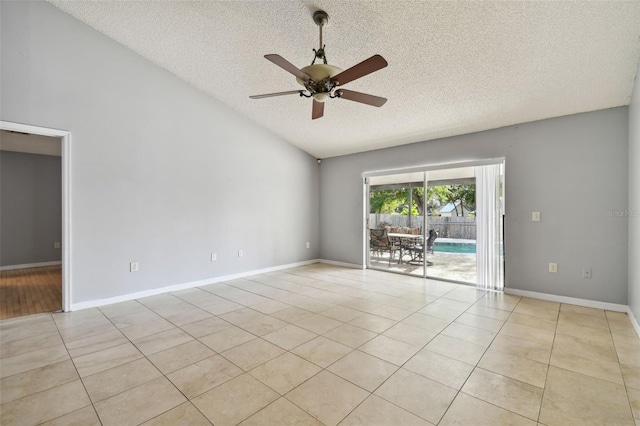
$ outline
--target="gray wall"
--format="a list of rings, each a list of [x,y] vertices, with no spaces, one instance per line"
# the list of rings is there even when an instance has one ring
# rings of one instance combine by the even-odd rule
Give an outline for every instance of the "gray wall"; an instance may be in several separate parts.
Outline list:
[[[627,164],[628,146],[628,112],[626,107],[611,109],[524,124],[489,131],[323,160],[321,171],[321,258],[363,265],[363,197],[362,172],[434,164],[506,157],[506,285],[511,288],[623,304],[627,304],[627,218],[606,216],[606,210],[623,210],[627,208],[628,182]],[[593,279],[582,279],[582,268],[593,268]],[[541,211],[542,222],[531,222],[531,211]],[[548,262],[558,262],[558,274],[548,273]]]
[[[71,131],[72,241],[72,301],[76,303],[317,258],[319,254],[319,169],[315,159],[103,35],[45,2],[1,2],[1,119]],[[139,261],[138,273],[129,273],[129,261]],[[218,252],[218,262],[210,262],[210,252]],[[244,249],[244,258],[237,258],[237,249]],[[311,241],[311,249],[305,249],[305,241]]]
[[[61,209],[61,158],[56,156],[29,154],[17,152],[0,151],[0,266],[19,265],[61,260],[61,249],[54,249],[54,242],[61,242],[61,228],[62,224]]]
[[[640,81],[638,77],[640,73],[640,65],[639,67],[629,108],[629,202],[628,207],[631,214],[628,216],[629,238],[628,252],[629,266],[628,273],[629,277],[628,284],[628,304],[636,320],[640,322]]]

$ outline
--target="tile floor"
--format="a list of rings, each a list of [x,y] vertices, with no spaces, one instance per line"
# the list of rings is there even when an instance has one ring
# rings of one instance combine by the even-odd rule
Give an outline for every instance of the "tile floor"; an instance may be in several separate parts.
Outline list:
[[[640,342],[625,314],[480,291],[471,287],[373,271],[362,271],[317,264],[66,314],[44,314],[0,322],[0,424],[5,425],[190,425],[454,425],[640,425]]]

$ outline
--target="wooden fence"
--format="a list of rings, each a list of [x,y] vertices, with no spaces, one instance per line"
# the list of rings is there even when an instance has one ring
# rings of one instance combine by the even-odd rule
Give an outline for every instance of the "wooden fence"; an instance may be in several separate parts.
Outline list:
[[[428,229],[436,229],[440,238],[471,239],[476,239],[476,226],[475,217],[452,217],[431,216],[427,217]],[[398,226],[416,228],[423,228],[423,216],[411,216],[411,225],[408,222],[409,217],[405,215],[375,214],[370,214],[370,228],[377,228],[380,226]]]

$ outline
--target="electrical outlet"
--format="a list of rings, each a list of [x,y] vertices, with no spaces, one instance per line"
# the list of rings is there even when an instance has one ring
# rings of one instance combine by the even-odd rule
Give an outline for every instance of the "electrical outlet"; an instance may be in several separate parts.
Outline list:
[[[558,268],[558,264],[556,263],[549,263],[549,272],[552,273],[557,273]]]
[[[586,279],[591,279],[592,277],[592,271],[589,267],[588,269],[583,269],[583,272],[582,277]]]
[[[59,242],[54,242],[53,247],[54,245],[54,249],[60,249],[61,247],[61,243]]]
[[[212,263],[213,261],[217,261],[217,253],[211,253],[211,259]]]
[[[310,242],[306,242],[306,248],[309,249],[310,247]]]
[[[238,250],[238,256],[239,258],[243,257],[244,253],[243,254],[243,250]]]
[[[539,222],[541,220],[541,216],[540,212],[532,212],[532,221],[537,222]]]
[[[131,262],[130,265],[130,272],[138,272],[138,262]]]

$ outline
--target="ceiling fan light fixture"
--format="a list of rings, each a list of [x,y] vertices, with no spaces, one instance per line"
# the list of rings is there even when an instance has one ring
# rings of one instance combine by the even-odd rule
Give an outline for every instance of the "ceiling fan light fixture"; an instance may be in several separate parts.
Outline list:
[[[320,92],[313,95],[314,100],[318,102],[325,102],[328,98],[329,100],[330,96],[329,93],[324,92]]]
[[[343,70],[335,66],[327,64],[314,64],[301,68],[301,71],[309,75],[315,82],[319,82],[328,78],[334,77],[343,71]],[[305,82],[300,79],[301,78],[296,78],[297,83],[305,87]]]

